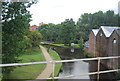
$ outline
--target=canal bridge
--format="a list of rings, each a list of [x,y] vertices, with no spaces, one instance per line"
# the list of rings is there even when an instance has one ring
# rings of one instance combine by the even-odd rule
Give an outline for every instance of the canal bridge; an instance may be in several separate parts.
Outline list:
[[[76,76],[80,76],[93,75],[97,75],[96,81],[101,81],[100,78],[100,74],[110,73],[115,72],[119,72],[120,70],[119,68],[114,69],[110,70],[108,70],[100,71],[100,66],[101,60],[116,59],[120,58],[120,56],[114,56],[110,57],[104,57],[90,58],[79,59],[67,60],[61,60],[51,61],[37,62],[24,63],[20,63],[6,64],[0,64],[0,67],[4,67],[19,66],[31,65],[38,64],[45,64],[49,63],[53,64],[53,66],[52,77],[48,78],[44,78],[48,80],[53,80],[54,81],[56,79],[63,79]],[[60,77],[54,77],[54,75],[55,71],[54,73],[55,64],[60,63],[70,62],[85,61],[92,61],[96,60],[97,62],[97,67],[98,65],[97,70],[96,72],[85,73],[81,74],[71,75]]]

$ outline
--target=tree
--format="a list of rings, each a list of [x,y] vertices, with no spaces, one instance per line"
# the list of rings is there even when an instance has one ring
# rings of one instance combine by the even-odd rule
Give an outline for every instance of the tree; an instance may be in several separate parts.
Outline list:
[[[97,29],[101,26],[118,26],[118,17],[119,19],[118,14],[115,14],[114,11],[110,10],[109,10],[105,12],[101,11],[96,12],[92,14],[90,13],[85,13],[82,15],[80,17],[77,22],[77,27],[79,34],[81,31],[83,35],[84,33],[84,35],[83,39],[86,40],[88,40],[89,33],[90,33],[92,29]],[[81,35],[77,35],[77,38],[81,37],[79,36]]]
[[[28,38],[30,38],[32,46],[33,47],[39,46],[41,39],[42,41],[42,37],[41,33],[36,30],[33,30],[33,32],[32,30],[28,36]]]
[[[61,23],[62,26],[61,31],[61,39],[64,43],[65,45],[68,44],[70,45],[70,43],[75,41],[75,39],[76,35],[75,37],[76,28],[75,21],[74,23],[73,19],[66,19],[65,21]]]
[[[38,31],[43,35],[43,40],[49,40],[48,28],[48,24],[44,24],[38,27]]]
[[[48,23],[50,24],[45,24],[41,26],[38,28],[39,32],[43,35],[43,40],[46,41],[59,42],[61,41],[60,34],[61,36],[61,24],[58,24],[56,25],[52,23]]]
[[[82,37],[81,37],[79,41],[79,46],[82,51],[84,45],[84,41]]]
[[[2,63],[5,64],[11,63],[15,63],[19,62],[18,57],[20,55],[25,51],[25,45],[23,41],[24,37],[27,33],[29,29],[28,27],[30,26],[29,23],[31,20],[31,16],[29,12],[28,10],[27,12],[27,8],[28,8],[34,3],[32,2],[33,3],[28,2],[30,3],[16,2],[3,2],[2,5],[2,26],[3,24],[2,28],[3,32],[2,33]],[[4,73],[3,78],[5,78],[5,74],[9,74],[15,67],[5,67],[2,69],[3,75]]]

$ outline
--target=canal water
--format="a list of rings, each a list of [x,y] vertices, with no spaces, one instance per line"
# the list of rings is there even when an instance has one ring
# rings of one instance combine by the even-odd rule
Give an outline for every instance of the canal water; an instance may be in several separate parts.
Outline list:
[[[84,61],[79,61],[75,62],[70,62],[62,63],[62,66],[58,75],[60,77],[62,77],[72,75],[83,74],[92,72],[96,72],[97,70],[97,61],[88,61],[90,62]],[[77,59],[85,58],[85,57],[81,51],[80,52],[80,48],[63,47],[53,46],[49,46],[47,45],[48,48],[50,48],[50,47],[56,51],[59,55],[62,60],[66,60]],[[96,79],[97,77],[97,75],[89,75],[91,76],[87,75],[89,76],[78,76],[66,78],[64,79],[82,80],[89,81],[97,81]],[[107,78],[107,81],[116,81],[114,77],[115,76],[114,73],[107,73],[103,74],[100,74],[100,76],[101,80],[98,81],[104,81],[102,80],[104,79],[106,80]],[[108,70],[108,68],[107,68],[103,65],[99,65],[101,66],[100,69],[101,71]],[[62,80],[57,80],[60,81]]]
[[[60,77],[62,77],[72,75],[76,75],[80,74],[89,73],[89,63],[84,61],[78,61],[76,62],[69,62],[63,63],[60,71],[58,75]],[[55,48],[56,52],[58,52],[62,60],[79,59],[84,57],[84,56],[81,52],[79,48]],[[90,79],[90,77],[88,76],[83,76],[79,77],[81,76],[77,76],[75,77],[65,78],[68,79]]]

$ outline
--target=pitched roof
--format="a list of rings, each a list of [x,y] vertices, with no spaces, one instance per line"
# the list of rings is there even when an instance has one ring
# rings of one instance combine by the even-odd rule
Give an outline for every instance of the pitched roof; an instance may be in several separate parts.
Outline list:
[[[118,30],[115,30],[120,37],[120,29],[116,29]]]
[[[95,36],[96,36],[99,30],[100,29],[92,29],[93,32]]]
[[[37,25],[34,25],[30,26],[30,28],[38,28],[38,26]]]
[[[120,29],[120,27],[116,27],[106,26],[101,26],[101,28],[103,31],[106,37],[109,37],[115,29]]]

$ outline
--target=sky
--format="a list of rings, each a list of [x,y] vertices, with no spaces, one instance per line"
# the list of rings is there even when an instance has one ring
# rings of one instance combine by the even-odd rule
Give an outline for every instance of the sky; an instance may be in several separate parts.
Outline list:
[[[94,13],[100,11],[100,10],[106,12],[104,11],[110,10],[114,10],[116,14],[117,12],[118,14],[118,3],[120,0],[38,0],[38,2],[37,3],[32,5],[31,8],[28,9],[32,15],[32,22],[31,20],[30,25],[38,25],[42,22],[46,24],[51,23],[58,24],[62,22],[66,19],[68,19],[73,18],[73,19],[76,23],[79,17],[80,18],[81,15],[85,13]]]

